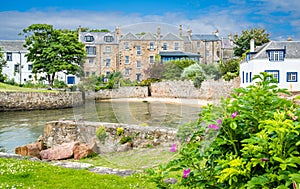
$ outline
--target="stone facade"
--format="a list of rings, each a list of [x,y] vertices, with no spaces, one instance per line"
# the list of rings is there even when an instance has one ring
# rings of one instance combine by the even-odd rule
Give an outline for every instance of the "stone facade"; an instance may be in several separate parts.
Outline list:
[[[64,120],[66,121],[58,121],[48,122],[45,127],[43,137],[43,143],[46,148],[51,148],[64,143],[76,142],[89,144],[97,153],[105,153],[121,151],[125,151],[131,149],[131,148],[148,147],[160,145],[170,145],[177,142],[177,129],[160,127],[151,127],[113,123],[89,122],[79,122]],[[104,140],[99,140],[96,135],[96,130],[100,127],[105,128],[105,135]],[[123,139],[127,138],[127,140]]]
[[[82,92],[0,92],[0,111],[5,111],[26,110],[49,109],[69,108],[70,107],[77,106],[83,104]]]
[[[162,33],[159,25],[157,27],[157,32],[153,32],[131,33],[133,32],[121,33],[121,27],[116,27],[115,31],[109,32],[81,32],[79,29],[79,40],[85,44],[86,46],[88,54],[87,59],[84,65],[85,76],[87,77],[91,75],[103,75],[107,76],[110,73],[116,71],[120,71],[125,79],[141,81],[150,77],[143,71],[148,69],[155,61],[155,57],[160,56],[162,57],[161,62],[185,58],[200,61],[200,63],[216,63],[223,59],[222,41],[217,30],[211,34],[193,34],[190,28],[187,32],[183,32],[182,26],[178,26],[178,33]],[[168,58],[164,59],[165,53],[169,53]],[[105,39],[110,36],[110,42]],[[107,66],[107,60],[109,60],[109,66]],[[87,49],[96,48],[92,50]]]

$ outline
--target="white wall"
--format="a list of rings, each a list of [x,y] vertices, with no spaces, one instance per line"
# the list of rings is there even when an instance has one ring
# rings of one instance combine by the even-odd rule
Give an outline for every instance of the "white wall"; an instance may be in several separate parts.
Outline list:
[[[252,76],[252,79],[254,75],[258,75],[260,72],[264,72],[266,70],[279,70],[279,81],[278,86],[281,88],[285,88],[289,90],[290,91],[300,91],[300,84],[299,80],[300,74],[300,60],[298,59],[285,59],[284,61],[278,62],[271,62],[267,59],[254,59],[256,60],[251,60],[247,62],[240,64],[240,69],[241,87],[245,87],[250,85],[254,83],[254,81],[250,82],[250,72]],[[297,82],[287,82],[287,72],[297,72]],[[246,73],[248,73],[248,82],[246,82]],[[244,83],[243,80],[243,71],[244,73]]]

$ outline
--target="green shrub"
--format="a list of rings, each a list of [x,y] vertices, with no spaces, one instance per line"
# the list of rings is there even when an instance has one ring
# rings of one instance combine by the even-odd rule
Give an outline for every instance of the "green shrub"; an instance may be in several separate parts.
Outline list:
[[[96,134],[97,138],[101,141],[99,142],[105,143],[105,140],[107,136],[106,131],[106,130],[105,126],[101,126],[96,129]]]
[[[117,130],[117,135],[120,136],[124,134],[124,128],[120,127],[118,127]]]
[[[255,85],[244,88],[237,88],[230,99],[222,100],[221,105],[209,105],[204,107],[199,116],[199,120],[195,123],[191,123],[191,134],[187,133],[187,124],[183,129],[179,129],[179,135],[190,137],[181,146],[180,151],[177,158],[155,170],[149,170],[151,180],[157,183],[157,187],[166,188],[171,187],[162,181],[170,176],[168,174],[173,173],[178,182],[175,186],[191,188],[278,188],[293,188],[293,184],[296,185],[300,184],[300,160],[299,156],[300,148],[300,126],[299,122],[300,110],[299,106],[291,101],[284,98],[280,98],[277,94],[284,93],[289,93],[284,89],[279,89],[273,78],[265,73],[253,77],[253,80],[257,81]]]
[[[133,138],[132,136],[122,136],[120,140],[120,144],[124,144],[128,142],[132,142]]]
[[[56,88],[66,88],[67,86],[67,85],[64,81],[60,81],[56,79],[54,81],[53,87]]]

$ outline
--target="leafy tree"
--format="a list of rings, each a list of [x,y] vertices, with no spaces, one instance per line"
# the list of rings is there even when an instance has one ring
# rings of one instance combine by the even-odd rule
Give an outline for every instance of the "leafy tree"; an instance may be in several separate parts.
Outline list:
[[[45,73],[50,86],[53,86],[53,83],[56,73],[61,71],[67,74],[76,74],[80,73],[83,62],[85,58],[86,53],[84,49],[84,45],[78,41],[78,36],[76,32],[67,30],[60,30],[54,29],[52,25],[42,24],[33,24],[23,30],[23,35],[25,35],[25,46],[30,51],[26,56],[29,61],[33,62],[33,73]]]
[[[181,76],[182,71],[183,71],[180,67],[176,65],[173,62],[169,61],[171,62],[167,62],[163,65],[164,67],[164,71],[162,77],[163,79],[170,80],[179,79]]]
[[[148,77],[149,78],[157,79],[161,79],[163,75],[164,69],[164,65],[161,63],[155,62],[155,63],[150,65],[147,69],[144,70],[144,72]]]
[[[2,51],[0,47],[0,82],[3,82],[5,79],[5,77],[2,73],[2,67],[6,65],[6,60],[5,62],[4,53],[3,55]]]
[[[193,64],[195,64],[195,61],[193,60],[187,59],[183,59],[181,60],[172,60],[171,62],[176,65],[180,68],[183,69]]]
[[[106,32],[107,33],[111,31],[107,29],[92,29],[88,31],[91,32]]]
[[[224,62],[221,62],[219,65],[219,69],[222,76],[224,80],[228,81],[234,78],[239,76],[239,68],[241,59],[230,59]]]
[[[239,57],[248,50],[250,49],[250,40],[253,39],[255,40],[255,45],[262,45],[270,41],[269,38],[269,34],[265,32],[267,31],[265,29],[253,28],[254,29],[247,30],[243,30],[241,35],[240,36],[236,35],[234,37],[234,41],[235,45],[234,50],[234,55]]]

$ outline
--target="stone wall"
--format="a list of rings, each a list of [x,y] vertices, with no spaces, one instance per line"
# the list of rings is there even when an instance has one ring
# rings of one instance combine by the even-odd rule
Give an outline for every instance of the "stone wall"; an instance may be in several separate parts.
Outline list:
[[[72,142],[76,141],[82,143],[86,143],[93,147],[93,150],[99,153],[106,153],[120,151],[125,151],[132,148],[147,147],[155,146],[160,145],[168,145],[172,144],[177,141],[177,129],[172,128],[156,127],[149,127],[143,126],[114,123],[90,122],[78,122],[67,120],[63,120],[61,121],[56,121],[48,122],[45,127],[43,137],[43,143],[46,148],[51,148],[60,144]],[[105,140],[101,141],[96,137],[96,130],[100,127],[105,128],[106,134]],[[130,137],[131,140],[123,144],[121,142],[125,137]],[[118,132],[118,130],[123,130],[123,132]]]
[[[49,109],[67,108],[83,104],[82,92],[0,92],[0,111],[5,111],[26,110]]]
[[[142,87],[130,86],[128,87],[121,87],[117,89],[111,89],[99,90],[98,92],[88,91],[85,94],[85,98],[88,99],[97,99],[95,100],[102,99],[121,98],[140,98],[147,97],[148,95],[148,87]]]
[[[180,98],[194,98],[208,100],[220,99],[220,97],[230,97],[231,92],[232,94],[233,89],[239,87],[239,85],[240,81],[238,77],[234,80],[229,81],[219,80],[218,81],[212,80],[204,81],[199,89],[195,88],[193,84],[193,81],[188,80],[180,81],[168,81],[152,83],[150,89],[152,98],[153,97],[157,97]]]

